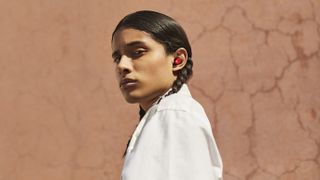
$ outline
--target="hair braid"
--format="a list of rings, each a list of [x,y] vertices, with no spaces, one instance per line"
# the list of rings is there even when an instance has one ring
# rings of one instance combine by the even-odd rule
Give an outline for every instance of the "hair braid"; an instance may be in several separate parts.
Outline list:
[[[167,96],[171,94],[176,93],[181,89],[182,85],[188,81],[191,77],[193,73],[192,69],[193,65],[193,61],[192,61],[191,57],[189,57],[186,63],[186,64],[178,73],[176,80],[173,82],[172,89],[167,95]]]

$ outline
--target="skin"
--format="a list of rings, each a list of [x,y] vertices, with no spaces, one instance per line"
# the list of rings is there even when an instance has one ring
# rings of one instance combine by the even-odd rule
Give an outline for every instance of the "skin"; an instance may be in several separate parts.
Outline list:
[[[116,77],[122,94],[128,103],[138,103],[146,111],[151,107],[153,103],[157,101],[159,97],[170,89],[176,77],[175,72],[183,68],[186,63],[187,52],[184,48],[180,48],[171,54],[166,53],[164,46],[155,40],[147,32],[129,28],[127,29],[122,29],[115,33],[112,42],[113,57],[115,64]],[[125,77],[136,81],[128,87],[121,86],[120,83]],[[182,59],[182,63],[178,65],[173,65],[174,58],[178,57]]]

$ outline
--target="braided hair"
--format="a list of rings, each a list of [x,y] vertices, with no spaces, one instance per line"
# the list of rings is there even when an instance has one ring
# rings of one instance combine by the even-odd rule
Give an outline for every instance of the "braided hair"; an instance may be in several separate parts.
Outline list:
[[[176,79],[173,83],[171,91],[166,95],[169,95],[175,93],[176,93],[181,89],[182,85],[188,81],[192,75],[193,73],[192,69],[193,65],[193,63],[191,57],[189,57],[187,61],[185,66],[180,70],[179,69],[178,74]]]
[[[143,10],[132,13],[124,17],[118,24],[112,34],[112,40],[113,40],[115,33],[124,29],[130,28],[143,31],[151,35],[153,39],[163,45],[168,55],[175,53],[176,50],[180,48],[184,48],[187,52],[188,55],[186,64],[183,68],[176,72],[177,79],[173,82],[172,87],[167,96],[176,93],[181,89],[182,85],[188,81],[192,75],[193,71],[192,70],[193,65],[192,56],[192,52],[191,47],[189,41],[185,32],[179,23],[172,18],[164,14],[158,12],[147,10]],[[140,106],[140,121],[145,113],[143,109]],[[130,139],[127,146],[128,147]]]

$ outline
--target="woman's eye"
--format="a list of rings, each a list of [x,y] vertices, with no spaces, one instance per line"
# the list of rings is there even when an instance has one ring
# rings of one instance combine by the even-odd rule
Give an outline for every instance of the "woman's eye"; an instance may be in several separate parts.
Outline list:
[[[142,56],[145,52],[145,50],[136,50],[132,52],[132,58],[138,58]]]
[[[119,63],[119,62],[121,58],[121,56],[117,56],[113,57],[113,62],[115,63]]]

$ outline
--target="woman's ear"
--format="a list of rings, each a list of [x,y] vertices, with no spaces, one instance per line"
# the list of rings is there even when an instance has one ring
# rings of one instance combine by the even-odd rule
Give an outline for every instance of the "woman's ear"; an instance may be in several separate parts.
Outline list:
[[[186,65],[188,58],[188,54],[185,48],[180,48],[176,50],[174,54],[174,59],[172,61],[173,69],[172,67],[173,72],[179,71],[180,70]]]

